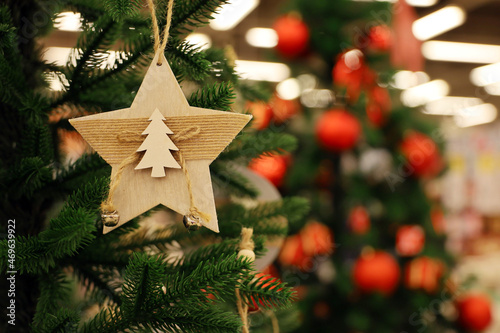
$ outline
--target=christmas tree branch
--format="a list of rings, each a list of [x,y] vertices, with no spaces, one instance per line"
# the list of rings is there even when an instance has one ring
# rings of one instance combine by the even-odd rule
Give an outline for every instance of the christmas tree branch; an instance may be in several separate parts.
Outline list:
[[[212,87],[206,86],[193,93],[192,94],[188,101],[191,106],[197,107],[217,110],[230,111],[231,109],[230,107],[235,97],[233,86],[231,83],[224,83],[219,84],[215,83]]]

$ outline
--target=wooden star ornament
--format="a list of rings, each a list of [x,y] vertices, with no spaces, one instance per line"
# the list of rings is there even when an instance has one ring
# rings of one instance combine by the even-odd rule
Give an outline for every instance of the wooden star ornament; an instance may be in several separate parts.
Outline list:
[[[214,197],[209,168],[210,164],[244,127],[252,119],[249,115],[199,108],[190,106],[162,52],[158,52],[154,58],[130,108],[81,117],[69,120],[73,126],[99,155],[112,166],[112,178],[120,166],[123,170],[113,198],[113,203],[119,215],[119,223],[114,227],[104,227],[103,233],[107,233],[157,205],[161,204],[183,215],[187,214],[191,207],[190,195],[185,170],[190,179],[192,197],[197,208],[211,218],[202,225],[219,233]],[[122,162],[139,151],[142,155],[139,162],[124,166]],[[186,170],[182,169],[178,153],[183,154]],[[162,57],[162,65],[157,65],[159,57]]]

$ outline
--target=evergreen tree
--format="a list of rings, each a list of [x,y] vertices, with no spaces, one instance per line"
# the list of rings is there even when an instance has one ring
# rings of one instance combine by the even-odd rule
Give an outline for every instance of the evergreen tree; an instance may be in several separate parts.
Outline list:
[[[235,287],[245,302],[256,301],[264,308],[276,309],[290,306],[293,291],[280,281],[270,282],[264,278],[255,279],[251,261],[237,257],[241,227],[254,228],[255,255],[260,256],[265,252],[265,240],[270,237],[286,235],[287,227],[272,225],[275,216],[286,216],[291,225],[297,225],[307,210],[308,202],[299,198],[288,198],[247,209],[236,203],[229,203],[219,209],[220,235],[205,230],[190,234],[178,223],[160,228],[140,223],[150,212],[103,236],[99,207],[108,190],[110,168],[98,155],[90,153],[71,163],[60,149],[64,134],[73,131],[67,118],[95,112],[105,112],[130,106],[153,55],[151,19],[141,8],[143,2],[111,0],[68,0],[52,1],[30,0],[8,0],[0,5],[0,155],[1,216],[0,269],[15,277],[15,297],[6,297],[11,284],[4,276],[1,282],[2,331],[29,332],[149,332],[158,330],[172,332],[239,332],[242,323],[236,312]],[[165,54],[179,82],[192,81],[200,88],[188,99],[191,106],[229,111],[236,93],[248,96],[255,92],[239,84],[232,67],[220,49],[202,50],[184,41],[184,36],[210,19],[212,14],[225,0],[176,0]],[[235,163],[244,163],[263,152],[278,153],[294,149],[297,141],[289,135],[268,131],[256,134],[249,130],[241,134],[211,165],[212,179],[221,192],[237,197],[255,198],[258,192],[249,181],[230,166]],[[81,13],[82,31],[66,67],[43,61],[38,40],[51,32],[57,14],[68,9]],[[156,14],[161,29],[166,24],[165,1],[158,1]],[[50,75],[58,78],[65,89],[55,94],[47,88]],[[15,299],[15,327],[7,323],[9,299]],[[15,221],[15,233],[8,232],[9,220]],[[174,257],[179,243],[184,256]],[[85,292],[83,297],[75,297],[75,290]],[[115,62],[107,65],[110,55],[115,56]]]
[[[397,90],[390,87],[391,79],[396,70],[389,62],[387,25],[391,23],[392,5],[384,2],[304,0],[290,0],[285,9],[295,11],[290,17],[300,16],[310,32],[309,53],[293,54],[302,42],[283,30],[283,46],[278,42],[277,51],[286,53],[294,75],[309,74],[318,80],[314,91],[334,90],[330,99],[319,108],[302,96],[303,112],[291,120],[287,130],[299,138],[299,148],[293,156],[282,193],[303,195],[311,200],[312,218],[328,225],[333,233],[336,245],[331,260],[320,260],[314,265],[304,265],[305,245],[310,238],[300,242],[291,237],[283,248],[291,254],[281,257],[283,276],[292,276],[288,281],[297,283],[296,271],[305,270],[299,283],[308,287],[300,306],[305,321],[297,332],[368,332],[372,333],[405,332],[443,332],[448,329],[461,330],[451,315],[442,309],[451,308],[457,294],[455,287],[447,281],[454,259],[447,252],[442,228],[432,216],[432,211],[440,208],[439,200],[429,198],[425,190],[430,177],[436,175],[440,164],[438,148],[442,141],[439,129],[414,110],[400,104]],[[399,238],[405,232],[411,237]]]

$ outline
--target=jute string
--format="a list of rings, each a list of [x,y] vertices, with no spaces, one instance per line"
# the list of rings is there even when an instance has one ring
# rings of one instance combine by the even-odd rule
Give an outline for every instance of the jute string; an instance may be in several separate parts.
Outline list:
[[[158,23],[156,15],[156,11],[155,6],[153,0],[148,0],[148,6],[150,10],[152,18],[153,31],[154,37],[154,50],[156,55],[158,52],[163,53],[166,47],[169,35],[169,30],[171,25],[171,21],[173,9],[173,0],[168,0],[167,15],[167,19],[166,24],[163,31],[163,36],[161,37]],[[158,60],[157,65],[160,66],[162,65],[162,57],[159,57]]]
[[[237,300],[237,309],[243,324],[242,333],[249,333],[248,308],[248,303],[242,299],[239,288],[235,288],[235,293]],[[242,228],[241,238],[240,245],[240,252],[238,255],[239,258],[241,256],[242,250],[249,250],[253,252],[254,248],[254,243],[252,239],[253,232],[253,228]],[[239,284],[241,281],[239,279]]]

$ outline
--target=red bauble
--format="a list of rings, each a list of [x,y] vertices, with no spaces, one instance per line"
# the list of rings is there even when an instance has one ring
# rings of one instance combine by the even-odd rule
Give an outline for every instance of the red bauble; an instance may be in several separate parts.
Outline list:
[[[312,258],[306,255],[304,251],[303,242],[301,235],[296,234],[286,238],[278,258],[281,264],[287,266],[294,266],[300,269],[305,270],[311,265]]]
[[[271,120],[273,113],[272,109],[270,105],[262,101],[256,102],[246,102],[246,108],[252,113],[253,117],[252,127],[258,130],[261,130],[267,128]]]
[[[413,132],[405,137],[400,147],[402,153],[406,159],[409,168],[408,172],[420,177],[431,177],[436,175],[442,167],[441,158],[437,147],[433,140],[426,135],[418,132]]]
[[[363,255],[357,260],[354,266],[353,275],[354,282],[362,292],[380,292],[387,295],[394,291],[398,284],[400,276],[400,268],[393,256],[386,252],[382,251],[375,251],[375,252]]]
[[[434,230],[437,234],[444,234],[446,226],[445,223],[445,219],[444,215],[443,210],[437,207],[434,207],[431,211],[431,220]]]
[[[458,301],[459,321],[464,328],[473,331],[481,331],[487,328],[492,323],[492,307],[490,299],[486,295],[480,294],[469,294]]]
[[[326,112],[320,117],[316,125],[316,134],[319,141],[323,146],[329,150],[338,152],[350,149],[355,145],[361,133],[361,126],[357,118],[344,110],[338,109],[334,109]]]
[[[350,230],[356,234],[361,235],[367,233],[370,228],[371,223],[369,215],[367,210],[362,206],[356,206],[350,211],[348,219],[348,223]]]
[[[368,94],[368,99],[366,109],[367,116],[370,122],[374,125],[378,127],[384,123],[386,119],[386,115],[390,112],[391,108],[391,101],[390,96],[388,92],[385,88],[375,85],[369,89]]]
[[[397,230],[396,237],[396,252],[401,256],[412,256],[416,255],[421,252],[425,244],[425,233],[422,227],[418,225],[405,225],[407,226],[402,226]]]
[[[250,169],[268,180],[277,187],[281,186],[284,177],[287,170],[287,161],[286,157],[279,155],[263,155],[259,157],[252,160],[249,165]]]
[[[279,17],[272,27],[276,32],[278,37],[278,41],[276,48],[281,55],[288,58],[294,58],[304,53],[307,48],[309,39],[309,29],[300,19],[291,15]]]
[[[307,256],[325,255],[333,253],[334,248],[334,244],[333,235],[330,229],[325,225],[318,222],[310,222],[301,230],[300,234],[302,241],[304,252]]]
[[[439,285],[439,280],[443,274],[444,268],[444,264],[439,260],[424,256],[414,259],[406,264],[404,280],[405,286],[409,289],[422,289],[430,293],[437,292]]]
[[[299,112],[300,108],[300,103],[296,100],[285,100],[280,98],[276,95],[274,95],[271,100],[270,103],[274,117],[274,119],[277,123],[281,123],[291,118]]]
[[[365,66],[363,53],[359,50],[353,49],[340,54],[332,71],[333,83],[338,86],[346,88],[347,94],[347,99],[352,102],[354,102],[358,99],[361,89],[361,87],[365,79],[366,66]]]
[[[380,25],[371,28],[368,34],[368,49],[377,52],[386,52],[390,50],[392,43],[392,32],[390,28],[386,25]]]

